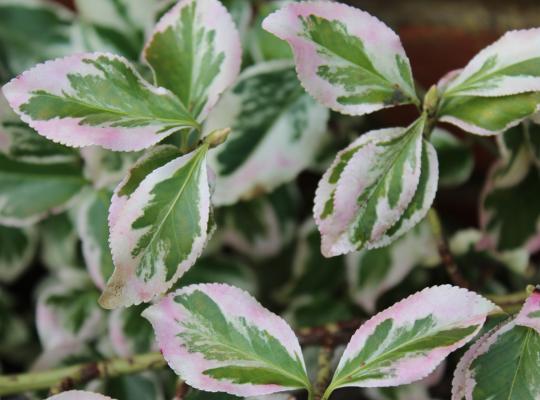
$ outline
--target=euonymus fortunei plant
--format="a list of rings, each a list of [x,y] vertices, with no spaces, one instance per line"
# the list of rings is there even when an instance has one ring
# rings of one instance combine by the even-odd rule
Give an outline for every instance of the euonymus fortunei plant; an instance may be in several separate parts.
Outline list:
[[[189,399],[207,399],[205,391],[249,398],[287,392],[325,400],[341,388],[365,387],[370,398],[402,398],[383,389],[432,380],[444,359],[473,340],[456,367],[452,385],[452,400],[540,400],[540,290],[529,287],[522,310],[506,319],[501,308],[492,301],[465,288],[444,284],[427,287],[376,313],[378,297],[404,280],[414,267],[446,263],[455,271],[451,255],[507,265],[516,273],[540,247],[537,206],[539,147],[534,116],[540,105],[540,29],[511,31],[476,55],[463,69],[450,72],[420,97],[405,51],[396,33],[372,15],[344,4],[329,1],[277,2],[259,5],[254,20],[249,2],[208,0],[152,1],[98,0],[93,8],[81,0],[76,15],[49,3],[0,1],[0,24],[25,16],[55,28],[42,53],[0,42],[7,61],[0,72],[11,78],[1,89],[8,105],[0,104],[0,224],[2,282],[14,281],[31,262],[40,241],[41,260],[54,276],[39,289],[35,324],[45,353],[35,363],[37,370],[59,365],[73,356],[90,358],[111,348],[123,359],[94,364],[90,378],[73,368],[63,373],[0,381],[0,394],[52,387],[52,400],[109,399],[99,394],[76,390],[63,392],[68,377],[71,386],[108,375],[112,378],[163,366],[163,359],[182,382],[174,398],[183,399],[185,385],[192,388]],[[297,234],[297,246],[289,263],[294,267],[287,284],[266,297],[285,309],[288,322],[300,327],[305,314],[354,315],[349,304],[335,304],[336,292],[344,293],[373,317],[355,327],[341,354],[326,336],[318,344],[318,361],[314,372],[302,334],[247,293],[256,291],[252,271],[243,264],[268,259],[286,249]],[[461,184],[470,176],[473,162],[461,141],[436,125],[443,121],[475,135],[496,135],[501,156],[489,174],[481,199],[481,231],[461,231],[447,244],[433,205],[438,186]],[[408,126],[371,130],[328,150],[327,125],[331,111],[356,117],[399,105],[414,105],[418,118]],[[295,232],[300,193],[288,183],[306,169],[324,172],[314,195],[313,218]],[[116,382],[119,388],[149,387],[153,398],[163,398],[156,379],[142,376],[142,381]],[[518,192],[527,211],[517,223],[507,201]],[[404,387],[420,399],[428,390],[419,383]],[[87,273],[80,268],[79,239]],[[9,301],[0,296],[0,312],[8,308]],[[114,396],[105,384],[95,390]],[[98,340],[107,331],[107,344]],[[338,324],[325,328],[334,334]]]

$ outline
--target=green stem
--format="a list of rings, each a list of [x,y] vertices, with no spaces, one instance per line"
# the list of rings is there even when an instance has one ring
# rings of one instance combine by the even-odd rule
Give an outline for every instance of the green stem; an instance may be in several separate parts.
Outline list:
[[[68,390],[76,386],[98,378],[113,377],[132,374],[153,369],[159,369],[165,367],[166,363],[161,354],[156,352],[143,354],[125,359],[118,358],[82,364],[41,372],[33,372],[21,374],[0,376],[0,396],[20,393],[28,391],[51,389],[51,394],[59,393],[64,390]]]

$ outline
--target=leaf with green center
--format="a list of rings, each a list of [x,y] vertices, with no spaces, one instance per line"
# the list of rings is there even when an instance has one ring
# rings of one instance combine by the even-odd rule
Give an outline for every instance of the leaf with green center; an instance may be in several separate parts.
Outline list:
[[[267,17],[263,23],[263,28],[289,43],[294,53],[299,77],[310,94],[326,106],[341,113],[356,115],[368,113],[387,107],[411,103],[418,104],[409,62],[398,36],[383,23],[374,17],[358,9],[339,3],[316,1],[289,4]]]
[[[166,14],[160,20],[144,49],[143,58],[153,70],[156,83],[170,90],[177,95],[184,106],[197,120],[202,121],[216,102],[221,94],[236,78],[240,70],[241,54],[240,37],[233,21],[226,9],[218,0],[182,0]]]
[[[540,376],[537,372],[540,368],[540,321],[531,319],[530,313],[540,311],[540,293],[536,290],[526,302],[523,308],[514,320],[494,329],[479,339],[465,354],[457,366],[452,385],[452,400],[537,400],[540,396]]]
[[[217,208],[216,213],[216,222],[219,227],[217,234],[222,243],[231,247],[240,253],[254,259],[261,259],[275,256],[293,239],[298,212],[300,208],[300,195],[295,187],[284,185],[269,194],[244,202],[239,202],[232,206]]]
[[[486,236],[485,242],[491,249],[501,251],[510,251],[523,248],[532,253],[540,249],[540,232],[537,225],[540,220],[540,206],[536,200],[540,194],[540,177],[538,167],[534,164],[524,128],[520,126],[510,130],[500,137],[499,144],[502,156],[493,166],[488,175],[480,201],[480,224]]]
[[[79,164],[73,163],[37,164],[13,160],[0,154],[0,223],[15,226],[27,226],[42,219],[51,213],[58,213],[64,210],[75,196],[79,193],[86,183]]]
[[[38,297],[36,313],[36,326],[41,343],[45,349],[55,349],[97,338],[102,333],[103,311],[96,305],[99,293],[95,288],[76,283],[60,282],[44,289]]]
[[[405,277],[416,267],[423,265],[436,265],[439,261],[438,249],[429,224],[424,220],[404,235],[386,247],[351,253],[346,256],[346,261],[349,289],[351,295],[355,302],[372,314],[376,309],[376,300],[385,292],[402,282]]]
[[[206,162],[206,155],[208,147],[204,145],[192,153],[176,158],[155,169],[143,178],[137,173],[144,172],[150,166],[155,166],[156,157],[146,158],[133,169],[125,181],[121,182],[113,197],[109,215],[110,241],[115,269],[100,300],[100,304],[106,308],[114,308],[145,302],[166,291],[195,263],[206,243],[210,210],[210,198]]]
[[[293,389],[310,388],[299,344],[291,328],[279,317],[264,308],[254,299],[242,290],[223,284],[191,285],[167,296],[157,304],[148,308],[143,314],[152,323],[162,352],[170,367],[191,386],[202,390],[219,391],[242,396],[251,396],[267,394]]]
[[[75,147],[98,145],[111,150],[136,151],[155,144],[174,132],[187,128],[198,128],[198,124],[174,94],[163,88],[149,85],[125,59],[111,54],[101,53],[86,53],[46,62],[27,71],[4,86],[3,91],[10,105],[22,119],[42,135],[56,142]]]
[[[351,386],[366,387],[396,386],[414,382],[427,376],[448,354],[464,345],[478,333],[485,321],[488,314],[499,309],[493,303],[476,294],[460,288],[445,285],[425,289],[403,300],[375,316],[359,328],[351,339],[340,361],[331,383],[326,393],[328,396],[334,389]]]
[[[495,42],[478,53],[468,64],[446,87],[444,93],[444,97],[467,96],[494,97],[512,95],[528,92],[540,92],[540,29],[534,29],[509,31]]]
[[[31,263],[36,251],[38,242],[36,229],[32,227],[19,229],[0,225],[0,282],[6,283],[10,283],[17,279],[26,269]]]
[[[20,73],[36,64],[45,60],[70,54],[78,50],[72,36],[72,26],[76,16],[66,8],[56,3],[37,0],[0,0],[0,51],[5,57],[8,76],[3,76],[0,71],[0,83],[4,79]]]
[[[468,180],[472,173],[474,166],[474,159],[471,147],[444,129],[436,128],[432,131],[431,142],[435,148],[439,162],[439,184],[444,187],[454,187],[462,184]]]
[[[422,137],[425,119],[422,117],[407,128],[393,128],[369,132],[361,136],[339,153],[333,163],[323,176],[319,184],[315,197],[314,216],[322,236],[322,251],[325,256],[333,256],[350,252],[366,246],[370,248],[383,240],[386,244],[419,222],[431,204],[436,187],[436,168],[425,168],[427,164],[436,166],[436,157],[430,144],[425,143]],[[400,229],[389,231],[401,218]]]
[[[280,185],[292,180],[304,169],[314,162],[327,134],[326,127],[329,116],[328,110],[316,103],[302,88],[296,76],[292,63],[285,61],[276,61],[259,64],[245,70],[231,90],[226,93],[216,107],[210,114],[204,129],[209,132],[224,126],[232,127],[232,131],[225,143],[210,152],[209,164],[216,173],[216,186],[213,200],[216,205],[227,205],[256,196],[262,192],[270,192]]]
[[[89,190],[78,206],[75,222],[79,236],[82,242],[82,248],[84,260],[90,276],[98,288],[103,289],[105,284],[112,274],[114,267],[108,240],[109,236],[108,217],[108,211],[111,201],[111,193],[107,190],[104,189],[95,191]]]

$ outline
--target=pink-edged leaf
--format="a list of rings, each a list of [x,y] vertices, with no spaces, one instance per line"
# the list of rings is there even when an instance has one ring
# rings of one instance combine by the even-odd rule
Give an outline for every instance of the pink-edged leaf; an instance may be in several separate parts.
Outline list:
[[[324,105],[336,111],[347,114],[358,115],[401,104],[418,103],[415,92],[409,62],[398,36],[381,21],[367,13],[344,4],[322,1],[290,3],[263,20],[263,28],[289,43],[293,51],[299,77],[308,92]]]
[[[143,316],[150,320],[154,328],[160,348],[170,367],[192,387],[207,391],[219,391],[242,396],[255,396],[295,389],[310,387],[305,368],[299,343],[293,331],[285,321],[261,306],[257,301],[246,292],[237,288],[223,284],[202,284],[188,286],[168,295],[158,303],[144,311]]]
[[[45,400],[114,400],[109,397],[101,394],[86,391],[76,390],[72,390],[70,391],[66,391],[48,398]]]
[[[206,155],[208,148],[205,144],[194,152],[173,159],[148,173],[148,168],[160,165],[164,160],[146,157],[131,172],[125,181],[121,182],[114,195],[109,216],[110,232],[110,242],[115,269],[100,299],[100,304],[106,308],[114,308],[145,302],[166,291],[192,266],[201,253],[206,242],[210,210],[210,197],[206,164]],[[170,158],[170,153],[166,152],[166,159]],[[119,201],[121,206],[114,204]]]
[[[315,199],[314,216],[322,236],[322,253],[326,256],[333,256],[346,253],[366,247],[372,247],[387,235],[392,227],[403,217],[405,227],[387,240],[389,242],[419,221],[434,191],[432,187],[433,180],[425,179],[429,184],[418,198],[418,204],[411,204],[420,182],[423,158],[429,162],[430,158],[422,157],[425,147],[422,136],[425,119],[421,118],[407,128],[394,128],[371,131],[361,136],[345,149],[339,152],[333,163],[320,180]],[[404,215],[410,204],[412,206],[410,216]],[[426,170],[425,178],[437,173]]]
[[[457,366],[452,384],[452,400],[474,400],[478,399],[509,400],[535,400],[540,399],[540,377],[537,372],[540,367],[540,304],[540,289],[537,288],[529,297],[516,317],[512,320],[496,327],[478,340],[464,355]]]
[[[373,317],[356,331],[343,354],[327,393],[331,392],[336,388],[352,386],[369,387],[395,386],[414,382],[427,376],[453,351],[464,345],[477,334],[483,325],[488,314],[498,310],[497,306],[479,295],[460,288],[444,285],[425,289],[403,300]]]
[[[240,70],[241,58],[241,50],[240,37],[232,18],[221,2],[217,0],[182,0],[161,18],[144,49],[143,59],[153,70],[156,83],[170,90],[176,94],[186,109],[200,121],[204,119],[223,91],[234,82]]]
[[[139,74],[124,58],[106,53],[89,53],[71,56],[46,62],[38,65],[15,78],[3,87],[3,92],[10,105],[20,117],[40,134],[56,142],[75,147],[98,145],[111,150],[129,151],[140,150],[155,144],[173,132],[186,128],[197,128],[198,124],[176,96],[165,88],[152,86],[142,78]]]

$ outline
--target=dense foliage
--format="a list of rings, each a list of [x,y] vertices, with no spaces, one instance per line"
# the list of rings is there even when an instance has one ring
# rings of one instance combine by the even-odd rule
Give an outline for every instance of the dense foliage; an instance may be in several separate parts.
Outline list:
[[[536,193],[540,186],[540,130],[536,113],[540,108],[540,29],[511,31],[478,53],[463,69],[449,72],[427,91],[417,86],[408,57],[397,34],[371,14],[338,2],[215,0],[76,0],[76,11],[40,0],[0,0],[0,252],[0,367],[27,374],[0,377],[0,394],[59,400],[142,399],[220,399],[251,398],[366,399],[540,400],[540,289],[534,255],[540,248],[540,213]],[[433,205],[439,189],[468,185],[474,167],[473,142],[493,150],[497,157],[478,194],[479,223],[464,227]],[[404,127],[375,126],[367,114],[404,104],[415,109],[416,119]]]

